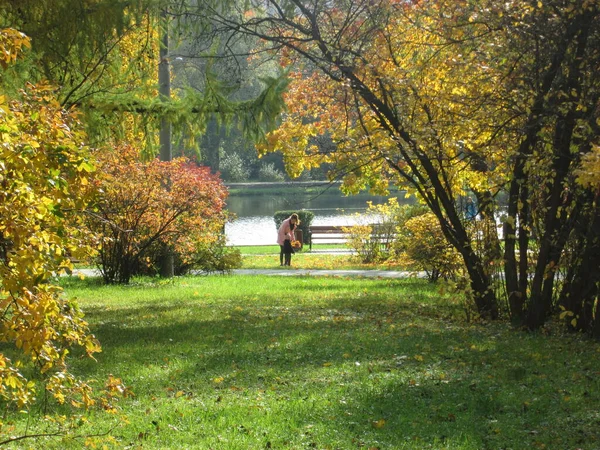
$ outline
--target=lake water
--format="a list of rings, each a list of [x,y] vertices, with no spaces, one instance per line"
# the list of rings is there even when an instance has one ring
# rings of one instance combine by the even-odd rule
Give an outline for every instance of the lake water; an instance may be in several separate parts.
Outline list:
[[[306,187],[299,186],[293,194],[271,195],[263,195],[264,190],[259,187],[251,187],[245,188],[244,194],[230,194],[227,203],[227,209],[237,215],[237,220],[226,224],[225,231],[229,245],[275,245],[277,232],[273,216],[276,211],[285,210],[308,210],[314,213],[313,225],[352,225],[364,220],[368,200],[376,204],[385,203],[388,197],[364,195],[344,196],[337,187],[324,188],[320,193],[307,193]],[[398,198],[399,202],[407,202],[402,192]]]

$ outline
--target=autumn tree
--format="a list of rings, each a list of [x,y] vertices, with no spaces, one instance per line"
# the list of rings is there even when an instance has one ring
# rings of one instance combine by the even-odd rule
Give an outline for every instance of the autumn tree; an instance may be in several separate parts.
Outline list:
[[[595,68],[600,62],[600,12],[597,2],[565,2],[523,3],[520,9],[522,18],[512,33],[503,35],[507,59],[513,62],[513,73],[505,69],[507,94],[514,93],[519,102],[511,106],[521,119],[513,141],[508,204],[508,219],[505,224],[505,272],[511,310],[516,318],[524,321],[529,328],[538,328],[544,323],[558,301],[579,312],[581,305],[590,305],[587,326],[582,319],[578,327],[592,331],[591,307],[598,295],[598,274],[586,269],[593,267],[600,237],[598,223],[599,208],[597,192],[577,182],[577,173],[597,142],[600,129],[599,114],[600,79]],[[527,257],[535,254],[535,262],[530,264]],[[533,237],[536,246],[529,245]]]
[[[454,200],[464,189],[463,173],[467,163],[457,164],[459,148],[456,138],[447,131],[440,133],[437,117],[444,113],[433,101],[442,95],[449,97],[457,87],[443,82],[450,78],[452,66],[438,67],[454,53],[444,37],[432,32],[422,32],[435,23],[424,15],[421,23],[414,23],[416,6],[406,2],[373,1],[343,2],[265,2],[270,6],[261,11],[258,4],[254,16],[246,15],[236,26],[273,44],[282,54],[282,65],[294,68],[291,74],[293,82],[287,95],[288,112],[281,127],[269,136],[266,149],[282,151],[290,172],[296,175],[308,168],[325,163],[335,163],[338,170],[346,173],[344,180],[346,190],[353,193],[367,187],[375,191],[386,191],[389,180],[397,181],[419,194],[440,221],[445,236],[464,258],[480,313],[485,317],[494,318],[499,314],[496,299],[490,287],[490,280],[480,257],[475,251]],[[329,135],[336,145],[332,152],[324,153],[314,143],[315,138]],[[458,126],[450,110],[443,124]],[[234,20],[223,14],[221,22],[222,26],[232,26]]]
[[[567,243],[580,245],[578,256],[597,247],[597,235],[592,227],[598,206],[594,191],[575,182],[582,155],[588,154],[598,134],[598,61],[599,14],[597,2],[563,1],[539,2],[522,0],[507,2],[360,0],[352,2],[338,1],[269,0],[252,2],[250,11],[209,11],[221,26],[262,38],[270,50],[279,54],[282,65],[291,69],[292,84],[286,96],[287,113],[280,129],[270,134],[264,151],[281,151],[292,175],[322,163],[333,163],[344,176],[345,189],[352,193],[364,188],[380,191],[391,181],[418,195],[435,215],[447,240],[463,257],[478,310],[483,317],[496,318],[499,312],[491,267],[503,262],[511,314],[515,322],[538,329],[556,306],[556,295],[572,281],[571,287],[596,286],[587,292],[589,306],[597,294],[597,276],[578,278],[572,273],[557,285],[556,268],[568,266]],[[460,210],[460,197],[473,192],[478,196],[480,215],[490,224],[484,252],[480,252]],[[508,209],[504,224],[504,255],[496,235],[495,221],[499,213],[495,198],[501,193],[508,195]],[[314,144],[317,138],[330,137],[336,146],[329,152]],[[581,267],[591,260],[578,260]]]
[[[90,406],[94,401],[89,384],[70,374],[67,357],[72,347],[81,347],[90,356],[101,348],[89,330],[78,305],[64,296],[61,289],[54,281],[55,276],[73,270],[69,256],[84,257],[92,252],[89,237],[81,225],[90,200],[89,179],[94,170],[81,126],[75,115],[65,112],[56,101],[53,87],[47,84],[26,84],[15,98],[9,99],[0,87],[0,133],[3,144],[0,149],[0,300],[2,313],[0,317],[0,338],[4,345],[0,360],[0,404],[7,408],[12,407],[27,409],[35,400],[41,384],[58,402]],[[23,47],[29,47],[29,39],[17,30],[5,29],[0,31],[0,54],[3,79]],[[31,378],[24,377],[33,365]]]
[[[211,73],[205,73],[205,87],[199,92],[184,86],[176,92],[171,92],[171,50],[183,39],[204,34],[204,20],[192,22],[186,19],[189,11],[198,11],[198,5],[168,0],[142,0],[138,2],[125,2],[109,0],[3,0],[4,7],[0,22],[21,30],[32,36],[32,55],[25,70],[32,79],[48,79],[61,89],[56,94],[65,108],[76,108],[85,115],[86,130],[93,143],[110,141],[117,145],[121,143],[132,144],[139,148],[142,157],[152,158],[158,153],[164,162],[172,158],[173,140],[182,141],[184,146],[197,147],[196,137],[205,133],[206,123],[216,117],[221,123],[232,124],[234,118],[248,140],[260,138],[267,129],[273,128],[274,122],[282,107],[281,94],[286,85],[284,77],[276,76],[262,78],[263,89],[252,98],[236,101],[229,96],[224,84]],[[173,267],[169,249],[165,249],[165,261],[161,274],[172,277]],[[78,27],[64,27],[63,23],[77,23]]]

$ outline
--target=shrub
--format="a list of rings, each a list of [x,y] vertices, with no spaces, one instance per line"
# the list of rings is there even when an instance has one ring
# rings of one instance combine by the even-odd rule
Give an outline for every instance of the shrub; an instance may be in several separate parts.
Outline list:
[[[268,163],[262,166],[261,166],[258,172],[258,177],[259,181],[268,182],[279,182],[284,181],[285,177],[283,173],[277,169],[273,163]]]
[[[348,245],[355,251],[362,263],[370,263],[384,261],[393,257],[402,261],[409,266],[417,270],[423,270],[427,273],[430,280],[435,281],[441,277],[447,279],[453,277],[462,266],[460,256],[446,241],[436,217],[423,205],[399,205],[396,198],[390,198],[386,204],[376,205],[368,202],[367,214],[358,215],[360,224],[344,229],[349,234]]]
[[[371,202],[367,202],[367,210],[366,214],[358,214],[357,217],[359,224],[355,226],[345,228],[344,231],[349,234],[348,244],[358,256],[362,263],[369,263],[387,260],[391,255],[390,251],[396,234],[396,228],[401,208],[398,203],[396,198],[390,198],[385,204],[375,205]]]
[[[440,278],[449,279],[453,278],[463,266],[462,259],[456,250],[448,243],[443,234],[437,218],[433,213],[429,212],[409,218],[399,230],[399,235],[396,246],[403,250],[408,257],[409,262],[416,270],[424,270],[432,282]]]
[[[99,266],[106,283],[127,283],[134,274],[153,272],[160,254],[159,249],[166,245],[173,250],[183,266],[197,261],[198,248],[209,247],[221,239],[226,216],[224,205],[226,190],[218,177],[210,174],[209,168],[192,165],[184,157],[166,163],[156,160],[141,162],[138,158],[138,153],[132,146],[123,146],[112,152],[105,152],[99,157],[102,176],[99,181],[100,195],[97,204],[97,212],[88,225],[102,236],[102,243],[99,255]]]
[[[236,153],[230,153],[224,155],[219,164],[219,168],[222,178],[229,182],[243,182],[248,180],[249,176],[249,171],[240,155]]]
[[[197,270],[206,273],[218,272],[223,273],[228,273],[235,269],[242,267],[242,256],[239,249],[225,246],[225,238],[211,245],[203,245],[198,248],[194,255],[194,259],[184,264],[178,257],[176,260],[176,274],[181,275],[186,274],[193,270]]]
[[[374,226],[368,225],[357,225],[350,227],[344,227],[343,231],[349,235],[348,241],[348,246],[354,250],[361,262],[366,263],[372,263],[387,259],[387,255],[382,248],[381,240],[373,233],[374,229]]]

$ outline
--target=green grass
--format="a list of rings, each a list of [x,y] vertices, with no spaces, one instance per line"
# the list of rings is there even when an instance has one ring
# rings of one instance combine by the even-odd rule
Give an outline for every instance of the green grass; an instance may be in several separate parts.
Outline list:
[[[353,270],[404,270],[407,268],[395,262],[387,262],[376,264],[369,264],[361,263],[357,257],[349,254],[321,253],[310,252],[306,246],[305,249],[293,255],[292,260],[292,269],[311,269],[315,270],[324,269]],[[238,247],[242,254],[243,258],[243,269],[278,269],[280,265],[279,260],[279,246],[249,246],[247,247]],[[315,250],[347,250],[347,246],[336,244],[321,244],[312,248]]]
[[[396,263],[368,264],[363,264],[359,260],[348,255],[322,254],[299,253],[294,255],[291,262],[291,270],[297,269],[330,270],[334,269],[339,270],[404,270],[404,267]],[[247,255],[243,257],[243,263],[242,268],[247,269],[280,269],[279,257],[279,253],[268,255]]]
[[[90,413],[90,423],[80,421],[74,435],[111,434],[87,440],[100,448],[163,449],[476,449],[523,448],[592,449],[600,447],[600,345],[575,336],[524,334],[501,324],[463,324],[460,305],[423,280],[347,279],[324,277],[211,276],[181,278],[168,283],[140,282],[128,287],[100,286],[96,280],[63,280],[67,293],[78,298],[104,350],[95,361],[73,358],[73,370],[83,377],[104,380],[110,373],[122,378],[136,395],[120,402],[118,415]],[[24,448],[80,449],[86,441],[82,439],[39,438],[20,442]],[[37,416],[29,422],[29,433],[54,430]],[[3,420],[14,425],[14,435],[24,431],[25,418],[18,416]]]
[[[253,255],[272,254],[279,253],[280,249],[278,245],[262,245],[258,246],[235,246],[235,248],[239,250],[242,255]]]
[[[279,254],[280,250],[279,245],[258,245],[254,246],[235,246],[243,255],[268,254]],[[347,246],[343,244],[315,244],[313,247],[313,251],[315,252],[319,250],[349,250]],[[309,246],[305,245],[303,249],[300,253],[306,254],[310,253]]]

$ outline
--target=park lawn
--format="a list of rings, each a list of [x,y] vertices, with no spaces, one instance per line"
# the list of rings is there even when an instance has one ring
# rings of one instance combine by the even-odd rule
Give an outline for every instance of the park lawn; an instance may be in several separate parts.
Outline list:
[[[354,262],[349,255],[314,254],[304,253],[293,255],[290,270],[297,269],[350,269],[367,268],[357,262]],[[243,255],[242,264],[243,269],[280,269],[279,253],[274,254],[252,255]]]
[[[254,246],[234,246],[234,248],[238,249],[242,255],[264,255],[279,254],[280,250],[280,245],[256,245]],[[350,251],[350,247],[344,244],[314,244],[312,251],[307,244],[297,254],[311,254],[311,252],[316,253],[321,250],[329,250]]]
[[[169,282],[139,281],[129,286],[103,286],[95,279],[64,279],[67,295],[77,297],[103,349],[96,360],[73,358],[73,370],[82,377],[103,380],[110,374],[121,377],[135,395],[120,401],[115,416],[93,412],[75,424],[75,439],[43,438],[18,442],[22,448],[67,449],[93,448],[168,449],[471,449],[528,448],[591,449],[600,447],[600,345],[576,335],[562,335],[550,327],[545,334],[514,331],[506,324],[464,324],[461,304],[424,280],[403,280],[319,277],[228,276],[182,277]],[[56,431],[56,425],[37,412],[28,420],[22,415],[3,420],[16,436],[28,425],[30,434]],[[69,412],[57,410],[53,418]]]
[[[360,261],[358,257],[350,254],[323,253],[311,252],[304,250],[293,255],[291,269],[311,269],[315,270],[324,269],[353,270],[406,270],[407,267],[393,261],[367,264]],[[239,247],[242,254],[242,268],[247,269],[279,269],[280,264],[279,259],[279,246],[258,246],[256,247]],[[318,248],[322,250],[347,250],[347,247],[331,245]]]

